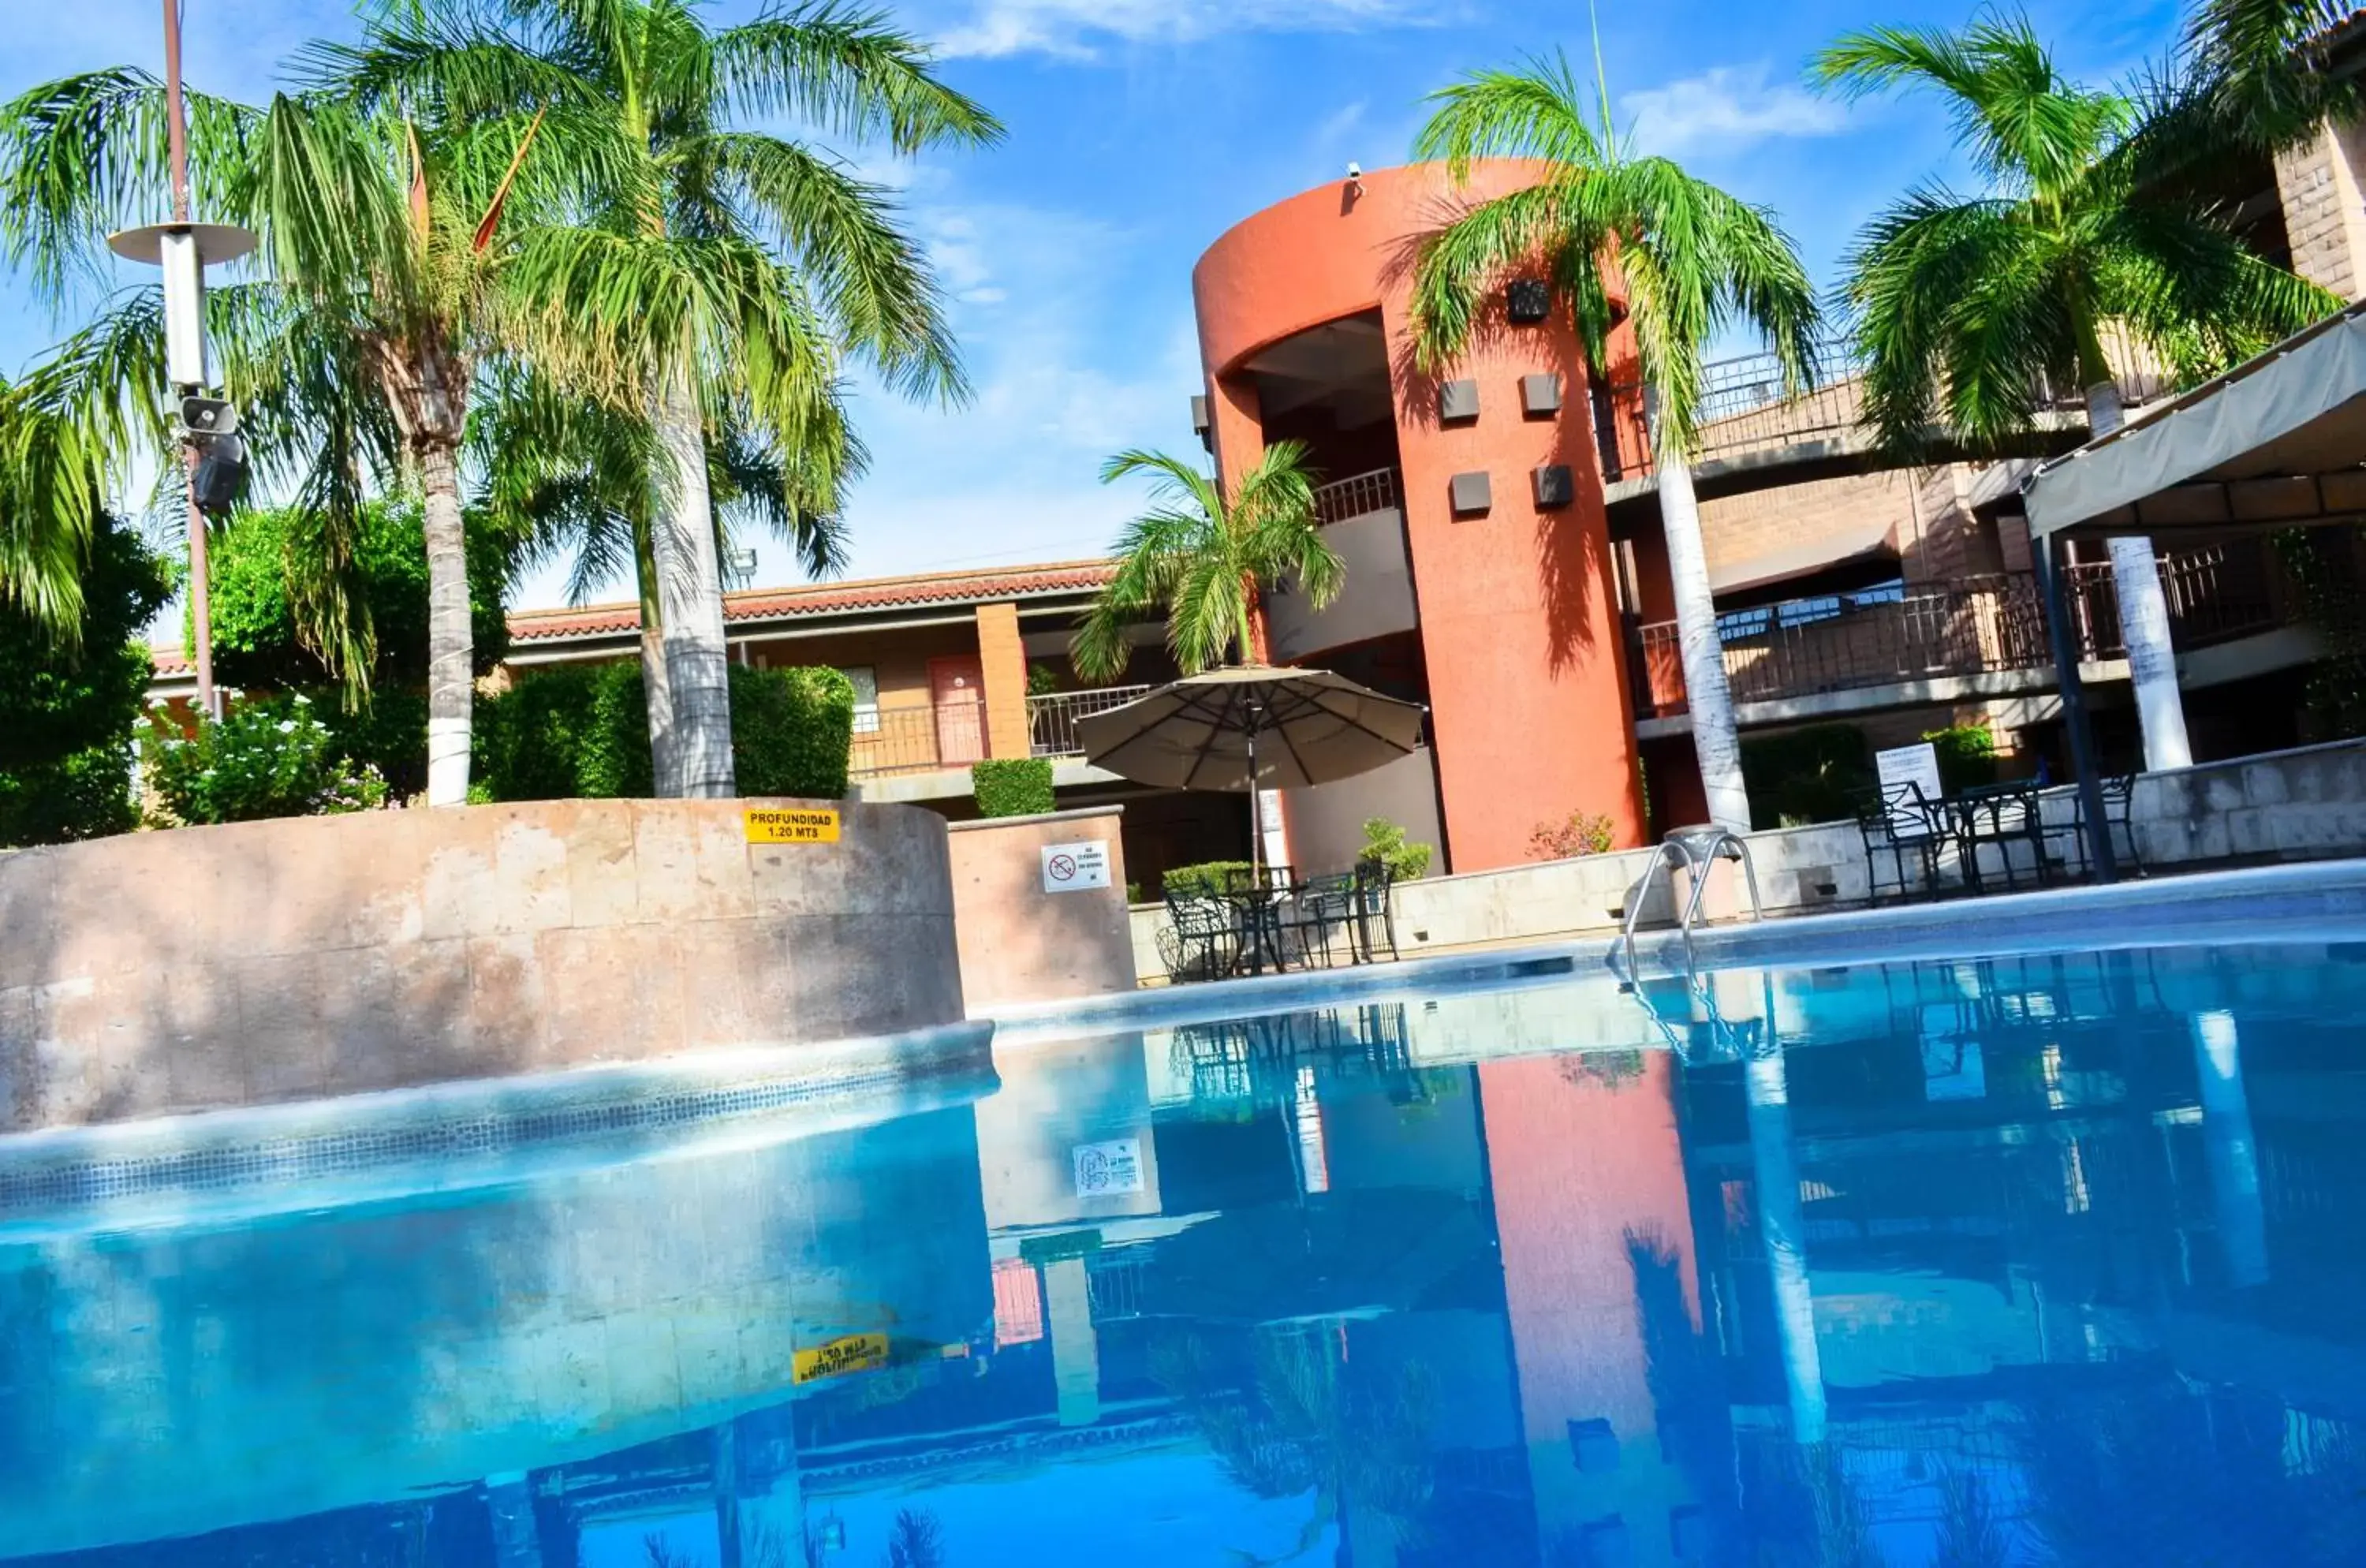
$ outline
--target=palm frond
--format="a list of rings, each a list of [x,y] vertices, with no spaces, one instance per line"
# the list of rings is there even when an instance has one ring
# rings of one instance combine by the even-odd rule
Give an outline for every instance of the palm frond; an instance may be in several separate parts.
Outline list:
[[[771,8],[754,20],[713,35],[715,83],[743,112],[763,117],[784,115],[855,139],[883,136],[901,153],[942,145],[991,146],[1002,139],[1004,129],[983,107],[943,84],[933,72],[934,57],[923,43],[893,27],[882,13],[823,2]]]
[[[1480,328],[1490,296],[1506,276],[1548,254],[1561,259],[1554,279],[1583,326],[1592,326],[1588,350],[1598,365],[1608,317],[1598,264],[1608,235],[1592,225],[1576,183],[1552,180],[1482,202],[1422,239],[1415,256],[1412,307],[1416,362],[1425,372],[1434,372],[1464,352]]]
[[[1426,102],[1436,106],[1415,142],[1414,156],[1423,161],[1445,161],[1458,183],[1466,178],[1472,163],[1483,158],[1532,158],[1569,170],[1601,167],[1615,160],[1616,149],[1605,144],[1590,122],[1583,90],[1564,55],[1531,57],[1521,68],[1481,71],[1428,96]]]
[[[2133,122],[2133,105],[2117,94],[2081,88],[2063,78],[2025,17],[1990,15],[1959,31],[1902,27],[1880,28],[1847,35],[1816,55],[1810,72],[1816,80],[1853,98],[1895,89],[1932,89],[1944,97],[1960,141],[1989,175],[2032,192],[2056,190],[2122,135]]]
[[[930,268],[921,249],[898,227],[896,202],[887,188],[860,179],[843,164],[777,138],[747,132],[718,132],[685,141],[669,155],[684,173],[697,172],[696,188],[714,190],[800,268],[848,347],[870,359],[888,384],[904,394],[965,401],[967,383]]]
[[[2355,7],[2342,0],[2201,0],[2189,17],[2183,45],[2217,103],[2220,121],[2249,146],[2272,152],[2305,141],[2327,118],[2342,123],[2356,118],[2362,105],[2357,76],[2327,68],[2327,38],[2350,18]]]

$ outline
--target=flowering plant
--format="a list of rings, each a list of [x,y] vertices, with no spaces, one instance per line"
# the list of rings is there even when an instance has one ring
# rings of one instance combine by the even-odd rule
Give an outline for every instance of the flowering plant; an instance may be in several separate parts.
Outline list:
[[[143,766],[158,797],[174,817],[187,824],[231,822],[280,817],[342,813],[378,808],[387,804],[387,784],[374,767],[358,768],[333,751],[329,727],[311,713],[309,698],[299,695],[238,703],[220,722],[199,717],[193,731],[183,728],[167,711],[152,711],[141,741]]]

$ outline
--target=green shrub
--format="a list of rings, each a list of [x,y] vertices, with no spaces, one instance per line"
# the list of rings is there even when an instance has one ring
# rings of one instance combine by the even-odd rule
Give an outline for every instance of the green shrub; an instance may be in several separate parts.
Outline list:
[[[626,661],[592,665],[566,665],[535,671],[519,678],[510,690],[477,702],[474,719],[475,774],[494,800],[646,797],[655,792],[645,697],[638,664]]]
[[[1744,784],[1751,799],[1754,829],[1794,827],[1853,818],[1862,798],[1876,783],[1864,732],[1853,725],[1823,725],[1742,741],[1741,749]]]
[[[837,799],[847,794],[855,700],[853,684],[839,670],[825,667],[761,670],[734,665],[730,671],[735,769],[740,795]]]
[[[980,815],[987,818],[1046,814],[1056,809],[1053,784],[1053,766],[1050,759],[990,759],[974,763],[971,772]]]
[[[383,807],[388,796],[385,783],[373,770],[355,767],[334,749],[332,736],[308,697],[298,695],[239,703],[219,723],[200,716],[194,733],[186,733],[166,714],[153,713],[141,747],[150,780],[165,807],[183,824],[210,824],[358,811]]]
[[[1997,773],[1995,740],[1992,731],[1984,725],[1964,725],[1925,732],[1921,738],[1934,746],[1942,787],[1949,794],[1996,783]]]
[[[172,592],[169,570],[130,529],[104,516],[96,521],[83,573],[84,605],[79,647],[61,647],[48,630],[11,604],[0,604],[0,846],[82,840],[129,830],[138,824],[131,783],[131,745],[152,671],[144,629]]]
[[[479,702],[476,711],[476,772],[490,798],[498,800],[648,797],[655,790],[645,693],[637,662],[621,662],[546,669],[523,676],[509,691]],[[772,671],[731,667],[735,767],[742,795],[838,799],[845,795],[853,718],[854,688],[841,672],[822,667]]]
[[[1405,829],[1384,818],[1374,818],[1364,821],[1365,842],[1358,856],[1359,862],[1375,863],[1386,867],[1394,881],[1415,881],[1426,874],[1434,856],[1434,847],[1425,843],[1407,842]]]
[[[231,685],[288,690],[330,683],[335,674],[304,634],[305,605],[296,585],[319,568],[305,556],[319,549],[318,529],[297,509],[242,512],[215,533],[209,552],[210,610],[218,677]],[[379,502],[367,504],[360,513],[345,581],[373,633],[375,656],[369,672],[373,691],[424,686],[427,675],[428,570],[422,522],[417,505]],[[466,525],[471,616],[472,662],[477,674],[490,673],[507,651],[507,629],[501,597],[507,556],[480,517],[471,513]],[[184,606],[183,622],[186,646],[188,610]]]
[[[1222,861],[1170,868],[1164,874],[1163,887],[1166,896],[1171,897],[1220,897],[1248,880],[1254,869],[1250,862]]]

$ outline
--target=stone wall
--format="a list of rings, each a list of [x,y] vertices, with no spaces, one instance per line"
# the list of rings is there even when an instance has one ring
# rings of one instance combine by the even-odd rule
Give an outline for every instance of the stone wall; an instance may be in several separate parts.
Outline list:
[[[750,844],[742,810],[766,802],[582,801],[293,819],[150,833],[0,855],[0,1133],[120,1121],[203,1108],[279,1101],[738,1046],[787,1044],[951,1023],[963,1017],[943,820],[918,807],[844,806],[836,843]]]
[[[1137,979],[1125,900],[1126,874],[1120,829],[1121,807],[1113,806],[1027,817],[968,821],[950,825],[950,854],[963,993],[972,1010],[1009,1003],[1046,1001],[1132,988]],[[1049,890],[1045,852],[1054,846],[1098,842],[1108,857],[1108,886],[1059,892]]]

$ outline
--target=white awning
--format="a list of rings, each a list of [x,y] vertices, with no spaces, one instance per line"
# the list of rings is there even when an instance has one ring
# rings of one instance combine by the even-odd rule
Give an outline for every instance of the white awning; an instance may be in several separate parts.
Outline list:
[[[2252,361],[2038,468],[2022,486],[2031,533],[2036,539],[2072,530],[2083,535],[2139,534],[2293,525],[2366,516],[2366,301],[2294,335]]]

